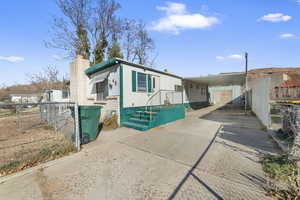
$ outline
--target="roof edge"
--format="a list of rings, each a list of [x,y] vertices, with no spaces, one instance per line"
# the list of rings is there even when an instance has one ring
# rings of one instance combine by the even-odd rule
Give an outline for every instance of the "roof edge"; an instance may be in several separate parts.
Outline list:
[[[172,74],[162,71],[151,68],[140,64],[134,63],[124,60],[120,58],[113,58],[94,65],[85,70],[85,73],[88,75],[90,75],[99,71],[103,70],[116,64],[122,63],[120,64],[126,64],[135,67],[140,68],[142,69],[151,71],[163,74],[170,76],[177,77],[175,78],[183,79],[182,77]]]

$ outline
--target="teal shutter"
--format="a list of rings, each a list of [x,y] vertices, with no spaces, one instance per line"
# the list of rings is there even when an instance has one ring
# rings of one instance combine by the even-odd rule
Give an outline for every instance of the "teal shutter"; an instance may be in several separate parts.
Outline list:
[[[152,92],[152,83],[151,76],[152,75],[148,74],[148,92]]]
[[[136,92],[136,71],[132,71],[132,92]]]

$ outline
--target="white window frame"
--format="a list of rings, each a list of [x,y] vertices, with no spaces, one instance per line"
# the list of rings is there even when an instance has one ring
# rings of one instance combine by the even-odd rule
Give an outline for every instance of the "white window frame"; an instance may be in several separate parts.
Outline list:
[[[138,92],[147,92],[148,87],[147,83],[148,84],[147,78],[147,74],[141,72],[137,72],[136,80],[137,78],[136,82],[137,86],[136,85],[137,91]],[[141,87],[139,84],[139,74],[144,76],[145,78],[145,87]]]

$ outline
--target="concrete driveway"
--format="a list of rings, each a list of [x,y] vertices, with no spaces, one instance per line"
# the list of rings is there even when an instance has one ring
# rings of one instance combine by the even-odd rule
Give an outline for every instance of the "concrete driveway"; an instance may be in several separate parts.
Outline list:
[[[264,183],[264,176],[257,160],[261,151],[259,146],[249,145],[244,138],[251,138],[251,134],[256,134],[265,152],[273,152],[273,146],[264,132],[258,130],[260,123],[253,117],[244,118],[235,113],[234,117],[227,111],[215,111],[209,115],[203,116],[216,108],[210,107],[189,113],[186,119],[161,127],[144,132],[136,131],[132,129],[122,128],[113,131],[103,132],[95,142],[85,145],[82,151],[78,153],[33,169],[27,170],[20,174],[0,179],[0,197],[7,199],[73,199],[174,199],[256,199],[265,197],[260,184]],[[242,126],[244,120],[247,120],[248,128]],[[249,177],[259,181],[252,181]]]

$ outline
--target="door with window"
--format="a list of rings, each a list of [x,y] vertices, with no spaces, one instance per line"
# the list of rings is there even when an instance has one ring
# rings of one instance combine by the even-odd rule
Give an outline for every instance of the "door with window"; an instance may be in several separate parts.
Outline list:
[[[108,81],[107,79],[104,81],[96,83],[97,99],[97,101],[101,101],[105,100],[105,99],[108,95]]]
[[[155,93],[159,91],[160,89],[160,77],[158,76],[152,75],[152,82],[151,80],[152,86],[151,85],[152,88],[152,92]]]

